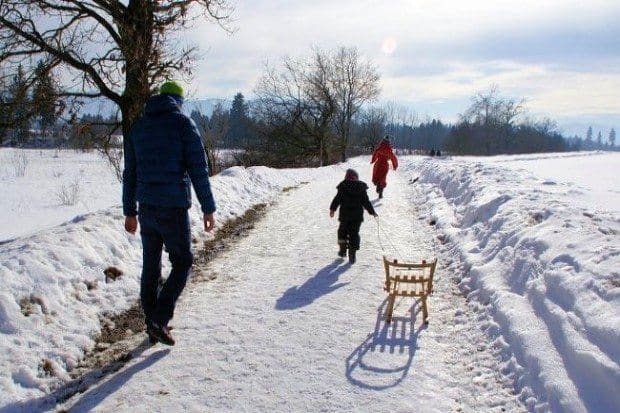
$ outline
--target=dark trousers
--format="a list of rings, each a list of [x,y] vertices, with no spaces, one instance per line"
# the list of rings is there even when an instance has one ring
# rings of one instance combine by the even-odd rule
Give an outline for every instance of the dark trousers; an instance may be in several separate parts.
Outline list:
[[[185,286],[193,260],[193,256],[191,252],[190,227],[188,211],[183,208],[168,208],[140,205],[139,216],[143,249],[143,267],[141,279],[141,301],[147,323],[151,321],[165,327],[173,316],[175,304]],[[166,281],[158,292],[159,282],[161,275],[161,267],[162,249],[165,244],[172,265],[172,269]]]
[[[338,237],[338,241],[340,244],[347,243],[349,247],[355,250],[359,250],[360,244],[360,239],[359,232],[362,221],[341,221],[337,233]]]

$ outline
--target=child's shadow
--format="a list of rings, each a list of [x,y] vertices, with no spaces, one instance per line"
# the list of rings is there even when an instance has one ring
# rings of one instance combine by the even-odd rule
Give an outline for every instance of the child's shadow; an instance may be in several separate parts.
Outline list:
[[[302,285],[289,288],[276,302],[275,308],[279,310],[289,310],[309,305],[315,300],[322,296],[331,293],[349,283],[337,283],[339,276],[352,266],[348,263],[341,265],[344,261],[341,259],[336,259],[335,261],[318,271],[315,276],[309,279]]]

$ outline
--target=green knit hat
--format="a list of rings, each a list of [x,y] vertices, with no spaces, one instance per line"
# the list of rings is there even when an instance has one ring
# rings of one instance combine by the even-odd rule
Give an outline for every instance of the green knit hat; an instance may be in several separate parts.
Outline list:
[[[176,95],[177,96],[184,97],[184,91],[183,87],[180,82],[173,80],[169,80],[165,82],[160,86],[160,94]]]

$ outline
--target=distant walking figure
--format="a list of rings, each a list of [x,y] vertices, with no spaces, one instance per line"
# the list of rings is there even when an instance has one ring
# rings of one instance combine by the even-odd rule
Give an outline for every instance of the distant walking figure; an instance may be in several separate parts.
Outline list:
[[[174,81],[167,81],[160,87],[160,94],[150,98],[145,106],[144,115],[136,121],[129,135],[124,141],[123,202],[126,231],[133,234],[137,228],[139,219],[143,250],[143,262],[140,297],[145,316],[147,333],[152,343],[159,341],[170,346],[175,343],[167,323],[172,319],[176,302],[185,286],[193,260],[191,249],[190,224],[188,210],[191,206],[190,179],[204,214],[204,230],[211,231],[214,227],[215,204],[211,190],[203,145],[195,124],[181,112],[184,92],[181,85]],[[161,257],[164,244],[173,268],[159,292],[158,285],[161,275]]]
[[[396,170],[398,166],[398,161],[392,150],[390,143],[389,137],[386,135],[382,140],[378,147],[375,150],[372,156],[371,163],[374,163],[372,178],[372,182],[376,187],[376,191],[379,195],[379,198],[383,198],[383,191],[387,184],[386,179],[389,168],[388,161],[392,162],[393,169]]]
[[[368,197],[367,192],[368,186],[363,182],[358,180],[358,173],[352,169],[347,169],[344,180],[337,185],[337,193],[330,206],[330,217],[334,216],[336,210],[340,207],[339,214],[339,219],[340,223],[337,234],[338,238],[339,250],[338,255],[344,258],[348,248],[349,258],[349,262],[353,264],[356,260],[356,252],[360,246],[360,239],[359,232],[361,224],[363,221],[363,210],[366,209],[369,214],[375,216],[377,215]]]

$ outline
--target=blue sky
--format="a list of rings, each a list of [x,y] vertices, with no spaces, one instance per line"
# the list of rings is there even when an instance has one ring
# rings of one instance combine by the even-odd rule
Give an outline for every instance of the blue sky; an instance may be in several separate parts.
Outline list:
[[[526,98],[526,106],[533,116],[548,116],[555,120],[566,134],[583,134],[590,123],[606,137],[610,127],[620,128],[620,1],[606,0],[523,0],[517,1],[367,0],[289,0],[236,0],[233,24],[237,30],[231,36],[212,24],[200,23],[186,33],[187,41],[200,46],[201,58],[196,64],[190,90],[195,98],[231,97],[240,90],[249,99],[266,62],[277,64],[284,56],[306,56],[313,45],[328,49],[352,45],[376,65],[381,75],[382,101],[395,101],[415,110],[423,119],[427,114],[452,122],[468,106],[470,95],[496,84],[504,97]]]

